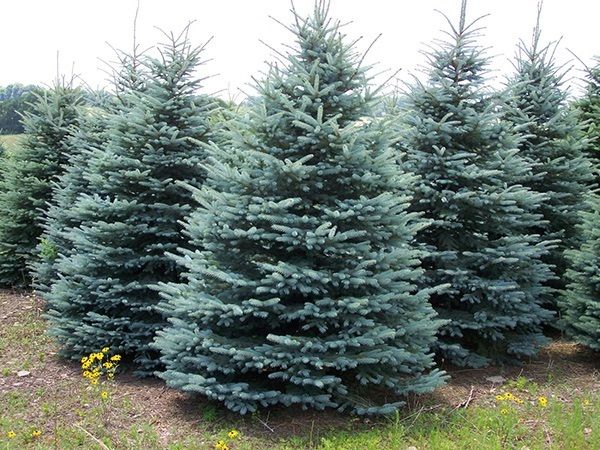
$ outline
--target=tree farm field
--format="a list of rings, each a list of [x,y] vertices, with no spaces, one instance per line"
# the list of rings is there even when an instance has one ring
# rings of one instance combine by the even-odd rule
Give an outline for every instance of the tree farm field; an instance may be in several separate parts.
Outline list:
[[[117,373],[113,381],[102,381],[95,387],[82,378],[80,365],[57,357],[57,346],[47,334],[42,301],[31,293],[2,291],[0,297],[0,449],[209,449],[223,440],[230,449],[529,449],[600,449],[600,362],[583,347],[558,339],[543,350],[538,357],[519,367],[512,366],[481,369],[460,369],[442,366],[452,377],[447,384],[431,394],[411,400],[398,416],[372,419],[346,416],[334,412],[302,411],[298,408],[278,408],[242,417],[228,411],[220,405],[167,388],[159,379],[138,379],[127,373]]]

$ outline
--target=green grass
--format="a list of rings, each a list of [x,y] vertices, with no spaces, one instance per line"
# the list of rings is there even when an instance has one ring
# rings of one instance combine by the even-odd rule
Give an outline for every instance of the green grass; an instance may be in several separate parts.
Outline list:
[[[18,134],[14,135],[0,135],[0,144],[2,144],[9,153],[15,150],[18,146],[19,142],[23,135],[21,134]]]
[[[40,302],[31,296],[0,293],[0,371],[0,449],[171,449],[211,449],[219,439],[225,441],[231,450],[300,449],[338,450],[423,449],[443,450],[470,449],[579,449],[600,449],[600,395],[598,391],[598,364],[591,354],[583,352],[571,344],[556,344],[547,360],[516,369],[501,387],[485,381],[488,372],[460,370],[447,388],[414,404],[397,416],[385,419],[371,419],[336,415],[332,413],[302,412],[279,409],[242,418],[226,411],[220,405],[199,399],[191,400],[153,380],[138,381],[121,373],[114,382],[93,386],[83,379],[78,365],[61,360],[56,355],[56,346],[44,333],[46,327]],[[16,372],[25,368],[32,371],[30,377],[17,378]],[[467,408],[455,407],[470,397],[469,392],[476,392]],[[234,428],[241,434],[232,440],[227,433]],[[102,400],[100,393],[105,389],[109,399]],[[41,436],[33,437],[35,430],[41,431]],[[494,368],[490,373],[497,374],[500,369]]]
[[[218,440],[225,440],[232,449],[306,449],[310,448],[326,450],[359,449],[405,449],[411,446],[421,449],[451,450],[460,449],[600,449],[600,404],[598,397],[577,399],[570,404],[552,400],[544,409],[535,402],[521,406],[475,407],[464,410],[443,409],[435,412],[423,412],[407,417],[398,416],[392,420],[374,425],[371,429],[354,431],[350,428],[332,431],[318,437],[311,437],[308,429],[306,435],[280,439],[274,438],[267,439],[241,433],[239,437],[231,440],[227,435],[228,427],[208,432],[199,428],[195,434],[179,437],[165,446],[156,427],[142,418],[115,432],[106,432],[106,420],[114,420],[112,409],[118,410],[123,406],[117,399],[104,404],[90,396],[83,397],[79,405],[80,422],[70,425],[62,423],[43,429],[43,434],[37,438],[32,437],[33,430],[40,429],[39,422],[24,420],[20,417],[31,405],[24,396],[3,394],[0,404],[5,413],[0,420],[0,446],[7,449],[44,448],[57,444],[60,449],[81,448],[105,448],[97,443],[101,441],[107,448],[138,449],[159,449],[212,448]],[[40,404],[42,412],[42,421],[60,413],[59,409]],[[9,440],[6,433],[14,431],[17,436]],[[128,413],[127,408],[120,413]]]

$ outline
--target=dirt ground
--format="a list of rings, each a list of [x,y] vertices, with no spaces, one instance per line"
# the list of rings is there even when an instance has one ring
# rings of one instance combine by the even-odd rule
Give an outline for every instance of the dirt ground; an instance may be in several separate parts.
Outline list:
[[[24,420],[31,422],[48,420],[48,404],[61,411],[56,420],[66,423],[74,423],[81,419],[87,405],[84,401],[86,385],[82,380],[79,365],[59,358],[56,345],[45,333],[42,301],[32,294],[2,291],[0,297],[0,399],[7,396],[28,403],[18,413]],[[152,425],[164,442],[175,436],[191,432],[208,432],[221,424],[234,424],[248,434],[263,438],[272,435],[287,437],[336,428],[352,426],[368,427],[373,424],[368,419],[350,418],[331,412],[299,411],[284,408],[243,418],[230,413],[218,406],[165,387],[162,381],[155,379],[137,379],[125,373],[118,375],[115,384],[114,395],[123,407],[114,409],[105,420],[110,427],[124,432],[141,420]],[[420,397],[411,401],[406,414],[443,407],[455,408],[480,404],[493,404],[495,395],[506,388],[506,383],[519,379],[536,385],[541,395],[553,396],[566,403],[581,393],[600,389],[600,357],[573,343],[558,339],[545,348],[537,358],[520,367],[495,367],[477,370],[447,369],[452,378],[446,386],[440,388],[433,394]],[[18,371],[28,371],[28,376],[17,376]]]

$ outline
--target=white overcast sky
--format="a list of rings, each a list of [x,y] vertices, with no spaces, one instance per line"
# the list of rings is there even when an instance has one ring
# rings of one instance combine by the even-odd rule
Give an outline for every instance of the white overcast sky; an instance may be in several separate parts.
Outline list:
[[[15,82],[47,84],[54,78],[58,50],[61,70],[70,74],[71,66],[92,88],[106,85],[102,61],[114,59],[108,43],[117,48],[130,49],[132,44],[132,26],[137,0],[51,0],[10,0],[2,2],[2,24],[0,28],[3,62],[0,72],[0,86]],[[260,39],[279,49],[281,43],[291,43],[292,35],[268,17],[273,16],[285,23],[292,22],[289,0],[141,0],[137,36],[140,45],[149,47],[161,39],[155,27],[177,31],[191,20],[195,21],[190,35],[197,44],[214,37],[205,54],[211,61],[202,68],[202,75],[217,75],[205,82],[205,93],[219,92],[222,97],[243,98],[240,89],[248,91],[247,83],[272,59],[273,52],[260,43]],[[381,37],[369,54],[367,62],[380,62],[380,69],[402,70],[398,77],[405,80],[424,61],[420,52],[426,44],[441,36],[440,29],[446,26],[443,18],[433,10],[440,9],[455,20],[459,14],[460,0],[332,0],[331,14],[342,21],[353,21],[345,30],[349,37],[365,36],[359,44],[364,49],[381,32]],[[587,63],[600,52],[600,0],[545,0],[542,21],[543,40],[563,38],[557,56],[562,63],[573,59],[567,51],[571,50]],[[520,38],[529,40],[535,21],[537,0],[470,0],[467,16],[472,19],[484,14],[491,14],[482,22],[486,29],[481,44],[492,47],[490,54],[496,55],[492,66],[499,78],[512,69],[508,59],[514,55],[516,44]],[[296,10],[308,13],[313,8],[314,0],[295,0]],[[572,74],[576,78],[582,75],[576,69]]]

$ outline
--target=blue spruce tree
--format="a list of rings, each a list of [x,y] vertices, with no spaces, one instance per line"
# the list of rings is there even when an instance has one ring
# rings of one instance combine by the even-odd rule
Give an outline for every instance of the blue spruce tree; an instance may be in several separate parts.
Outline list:
[[[595,66],[591,67],[586,67],[586,76],[587,82],[584,96],[576,101],[574,104],[579,114],[579,118],[583,125],[583,130],[586,136],[588,142],[587,149],[587,156],[595,167],[596,175],[599,168],[598,163],[600,159],[600,56],[595,59]]]
[[[519,155],[516,149],[518,143],[499,114],[496,99],[485,87],[488,59],[476,42],[479,35],[478,21],[466,23],[466,1],[463,1],[458,27],[449,20],[448,42],[441,42],[428,53],[427,82],[412,85],[405,104],[406,112],[401,115],[408,130],[401,141],[407,152],[406,166],[422,178],[416,186],[412,210],[423,214],[433,224],[417,233],[417,239],[429,254],[422,260],[426,275],[421,279],[425,286],[447,285],[431,296],[431,303],[442,318],[450,321],[440,329],[438,349],[443,357],[456,365],[477,367],[534,355],[546,341],[541,331],[542,324],[552,316],[540,305],[549,293],[544,283],[551,275],[550,267],[540,260],[547,252],[546,244],[527,230],[541,221],[539,210],[545,197],[520,185],[531,174],[531,168]]]
[[[542,45],[540,41],[539,10],[538,22],[534,30],[531,45],[520,43],[515,63],[516,71],[509,80],[508,97],[505,108],[506,117],[523,136],[519,144],[519,152],[533,169],[532,175],[524,184],[532,189],[548,196],[547,200],[543,202],[541,211],[545,220],[530,230],[556,243],[544,260],[553,266],[555,276],[549,284],[557,292],[565,287],[565,272],[568,266],[564,254],[565,250],[577,248],[581,244],[576,227],[580,219],[579,212],[585,209],[585,197],[593,180],[591,165],[585,154],[588,143],[575,110],[566,106],[568,93],[564,86],[566,72],[557,65],[554,58],[555,44]],[[555,295],[549,304],[555,306]]]
[[[561,322],[562,326],[568,335],[580,343],[600,352],[600,219],[600,197],[596,194],[591,194],[588,203],[589,209],[581,213],[582,221],[578,226],[577,230],[580,234],[583,242],[579,248],[566,251],[567,260],[571,263],[567,272],[567,288],[559,302],[559,306],[563,315]]]
[[[581,237],[582,242],[579,248],[566,251],[567,260],[570,264],[567,273],[568,286],[560,300],[559,306],[562,314],[562,325],[567,334],[578,342],[600,352],[600,198],[597,193],[590,193],[588,197],[588,209],[581,214],[581,222],[578,226],[577,233]],[[588,82],[584,96],[578,100],[576,105],[580,112],[580,117],[584,122],[584,131],[589,142],[588,149],[588,154],[598,169],[598,162],[600,147],[600,63],[594,67],[588,69]]]
[[[143,88],[120,92],[121,106],[107,119],[106,128],[107,139],[101,151],[94,151],[88,160],[83,177],[86,183],[85,192],[78,195],[69,214],[75,225],[69,230],[67,238],[73,249],[53,263],[58,276],[47,295],[52,332],[62,345],[62,354],[75,359],[106,345],[131,359],[141,375],[149,373],[157,368],[157,353],[149,346],[156,331],[163,326],[163,318],[156,308],[159,298],[152,286],[160,282],[178,281],[180,266],[164,254],[187,244],[179,222],[189,213],[190,193],[177,184],[182,180],[196,186],[202,183],[205,173],[200,165],[206,156],[198,141],[209,139],[208,110],[210,105],[198,100],[197,91],[202,81],[195,77],[195,72],[201,62],[202,47],[191,47],[185,30],[179,37],[170,35],[168,43],[160,47],[158,58],[142,58],[149,74]]]
[[[10,157],[5,158],[0,183],[0,286],[26,287],[30,285],[29,265],[35,261],[37,247],[42,230],[42,224],[51,196],[53,183],[62,172],[70,153],[70,148],[67,144],[70,135],[80,116],[84,103],[81,90],[73,86],[72,81],[57,80],[52,89],[36,94],[36,101],[25,115],[23,121],[25,136],[20,142],[18,151],[12,152]]]
[[[427,300],[429,293],[414,286],[421,275],[418,251],[411,245],[415,232],[424,226],[417,216],[406,211],[413,177],[399,168],[384,125],[363,120],[372,115],[376,97],[369,87],[369,78],[352,45],[346,45],[338,23],[327,17],[328,2],[317,2],[313,16],[305,19],[296,13],[292,28],[297,44],[279,68],[273,65],[263,81],[257,83],[259,95],[232,127],[228,146],[211,146],[205,186],[194,193],[199,206],[187,221],[186,231],[194,248],[175,258],[186,267],[185,283],[163,284],[164,312],[171,325],[159,333],[156,342],[167,370],[160,375],[170,386],[223,402],[227,408],[242,414],[277,404],[351,411],[361,414],[387,414],[402,406],[402,395],[432,391],[443,379],[441,372],[432,369],[430,349],[439,324]],[[367,397],[373,388],[401,397]]]
[[[78,208],[72,208],[81,193],[88,193],[88,162],[102,154],[109,135],[107,130],[109,118],[130,106],[124,103],[131,92],[141,92],[144,88],[145,71],[136,53],[129,55],[123,52],[116,52],[120,62],[113,72],[112,85],[115,93],[105,95],[100,107],[88,108],[81,114],[68,139],[66,145],[69,149],[69,157],[62,174],[53,185],[51,197],[43,223],[44,231],[38,247],[38,257],[33,264],[33,284],[39,294],[45,297],[58,277],[56,266],[59,258],[69,255],[74,246],[71,231],[83,223]]]

